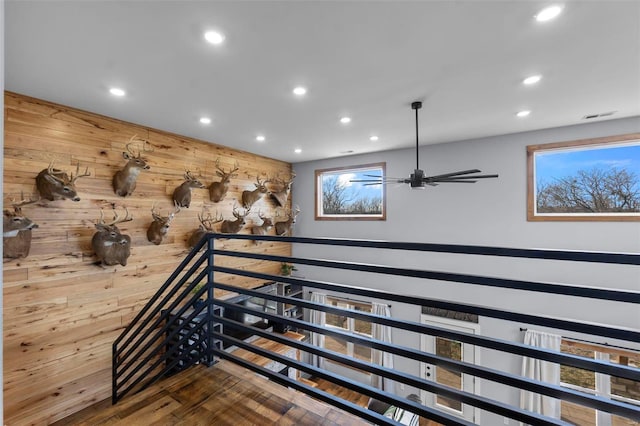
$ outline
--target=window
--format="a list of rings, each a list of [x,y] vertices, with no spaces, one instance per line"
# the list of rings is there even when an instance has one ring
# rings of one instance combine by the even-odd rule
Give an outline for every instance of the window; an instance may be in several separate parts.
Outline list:
[[[563,365],[561,365],[561,385],[572,389],[640,406],[640,382],[625,379]],[[561,346],[562,352],[598,360],[640,368],[640,352],[629,351],[603,346],[589,344],[563,339]],[[561,401],[561,419],[576,424],[584,426],[599,426],[603,425],[616,426],[638,425],[630,419],[613,415],[566,401]]]
[[[378,178],[383,181],[385,174],[385,163],[372,164],[339,168],[316,170],[316,220],[386,220],[386,198],[384,185],[375,183]],[[355,182],[359,180],[372,180],[372,183],[364,182]]]
[[[372,338],[372,329],[371,322],[326,312],[326,328],[337,330],[358,336]],[[325,348],[329,350],[344,354],[362,361],[371,362],[371,348],[349,342],[344,339],[331,336],[325,336]],[[372,313],[372,306],[370,303],[360,302],[331,297],[327,297],[327,304],[335,307],[368,313]]]
[[[607,221],[640,221],[640,134],[630,134],[603,138],[527,146],[527,177],[528,181],[527,206],[527,215],[529,221]]]

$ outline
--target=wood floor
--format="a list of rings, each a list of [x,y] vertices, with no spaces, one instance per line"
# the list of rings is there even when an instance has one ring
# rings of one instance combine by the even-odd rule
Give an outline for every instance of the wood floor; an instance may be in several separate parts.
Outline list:
[[[359,418],[316,400],[304,394],[259,377],[254,373],[227,361],[221,361],[212,367],[197,366],[161,382],[142,392],[126,398],[113,407],[107,401],[97,404],[60,421],[54,425],[85,425],[89,426],[110,425],[163,425],[214,425],[219,426],[266,425],[346,425],[353,426],[370,424]]]

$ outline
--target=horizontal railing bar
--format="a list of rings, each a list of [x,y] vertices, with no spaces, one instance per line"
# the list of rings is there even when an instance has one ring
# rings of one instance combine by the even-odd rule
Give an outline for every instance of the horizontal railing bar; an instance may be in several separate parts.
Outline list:
[[[367,314],[357,311],[342,309],[312,302],[301,301],[299,305],[315,310],[346,315],[350,317],[366,320],[372,319],[377,323],[422,334],[432,335],[510,353],[531,357],[624,378],[640,382],[640,370],[627,366],[610,364],[604,361],[584,358],[576,355],[560,353],[554,351],[513,342],[454,331],[444,328],[407,321],[403,321],[371,314]],[[367,346],[372,346],[368,340],[351,334],[344,334],[336,330],[332,330],[310,323],[287,317],[283,317],[218,300],[216,303],[225,308],[250,313],[273,321],[280,322],[326,335],[332,335]],[[390,350],[391,346],[383,350]]]
[[[444,424],[451,424],[458,425],[461,419],[455,417],[424,406],[390,393],[345,377],[311,365],[256,347],[245,342],[225,335],[223,339],[230,342],[234,345],[243,349],[277,361],[305,372],[314,376],[328,380],[335,384],[376,399],[410,410],[415,413],[431,419],[436,420]],[[244,366],[249,365],[262,368],[246,360]],[[333,398],[340,398],[332,395]],[[466,425],[470,423],[461,423]],[[391,424],[398,424],[394,422]]]
[[[131,335],[122,345],[124,347],[131,345],[133,341],[138,335],[167,303],[202,264],[208,257],[203,255],[191,266],[185,274],[164,297],[160,303],[154,308]],[[155,295],[159,295],[167,289],[163,286]],[[144,306],[151,306],[151,301]],[[120,354],[120,350],[115,353]],[[199,281],[203,278],[200,278],[196,281]],[[137,345],[133,344],[134,348]],[[157,298],[153,301],[157,300]]]
[[[183,336],[178,340],[178,344],[173,346],[170,351],[167,352],[157,359],[151,366],[147,367],[146,371],[138,376],[135,381],[121,391],[121,397],[134,388],[145,379],[145,377],[159,365],[164,362],[170,357],[175,354],[180,344],[183,344],[191,339],[194,333],[203,329],[205,324],[206,323],[201,323],[198,327],[194,328],[192,333]],[[164,375],[173,368],[166,367],[157,374],[153,380],[153,382]],[[133,376],[130,375],[125,379],[117,386],[120,387],[125,386]],[[204,340],[205,333],[200,332],[200,336],[199,341]],[[179,358],[172,362],[174,367],[180,360]],[[160,345],[156,350],[157,351],[161,350],[164,346]],[[141,364],[139,370],[145,365]],[[144,362],[150,361],[151,357]],[[174,331],[179,332],[179,328]],[[149,384],[148,382],[145,386]]]
[[[520,421],[537,424],[542,420],[545,424],[554,424],[569,425],[564,421],[545,423],[544,422],[548,418],[504,403],[456,389],[387,368],[368,363],[328,350],[317,350],[324,357],[367,372],[385,377],[408,384],[419,389],[438,394],[501,415]],[[316,374],[310,365],[275,353],[250,344],[243,341],[220,334],[213,333],[224,340],[230,341],[235,345],[256,354],[299,369],[308,373]],[[257,334],[274,341],[295,347],[299,345],[290,345],[294,341],[276,336],[265,332],[258,332]],[[370,386],[351,380],[345,387],[355,391],[361,393]],[[433,416],[433,412],[421,405],[418,414],[427,417]],[[393,403],[407,409],[404,401],[395,399]]]
[[[386,291],[320,281],[308,280],[302,278],[279,276],[246,270],[242,270],[226,267],[214,266],[212,270],[221,272],[269,281],[276,281],[313,288],[342,292],[354,295],[363,296],[390,301],[422,306],[427,306],[468,313],[517,322],[538,325],[557,329],[561,329],[593,335],[631,341],[640,341],[640,331],[610,327],[582,322],[578,322],[554,318],[515,313],[476,305],[468,305],[414,296],[407,296]],[[247,294],[235,287],[228,286],[224,289],[240,293]]]
[[[205,269],[198,274],[195,280],[185,287],[183,287],[185,283],[191,275],[186,276],[181,279],[179,285],[175,286],[169,294],[165,298],[162,303],[155,308],[153,312],[141,325],[147,327],[145,331],[136,341],[128,351],[121,354],[118,359],[118,364],[121,365],[143,342],[147,340],[149,336],[180,304],[188,295],[191,291],[207,274],[207,270]],[[157,318],[156,316],[162,309],[178,292],[182,287],[182,292],[178,297],[169,304],[164,313],[161,313]],[[158,332],[150,341],[152,342],[157,340]],[[182,306],[181,311],[186,310],[189,306]],[[139,334],[142,330],[141,328],[138,332]],[[152,321],[153,323],[149,325]]]
[[[216,351],[216,355],[265,377],[283,386],[290,387],[309,395],[317,399],[376,424],[397,425],[398,423],[382,415],[336,396],[314,388],[303,383],[257,365],[224,351]],[[455,422],[457,423],[446,423],[449,425],[470,425],[472,424]]]
[[[208,239],[203,238],[187,255],[170,276],[145,305],[139,313],[134,318],[130,323],[116,339],[113,344],[114,346],[118,345],[125,335],[129,333],[133,327],[146,313],[154,303],[158,300],[161,295],[171,284],[188,264],[197,254]]]
[[[391,344],[373,339],[368,339],[357,336],[351,342],[359,344],[369,341],[371,348],[398,355],[417,361],[444,367],[455,372],[464,373],[503,384],[588,406],[600,410],[627,417],[640,414],[640,407],[634,407],[628,404],[589,394],[556,385],[548,384],[516,375],[505,373],[500,371],[431,354],[407,347]],[[224,324],[231,324],[235,328],[245,330],[255,334],[322,357],[326,357],[326,351],[304,342],[293,341],[254,327],[247,326],[235,321],[224,318],[218,320]],[[337,331],[337,337],[346,338],[352,335]],[[385,374],[379,374],[389,378],[394,378]],[[403,383],[413,385],[409,381]]]
[[[547,249],[526,249],[489,246],[461,245],[432,243],[394,242],[378,240],[358,240],[317,237],[292,237],[265,235],[233,234],[208,234],[212,238],[220,238],[261,241],[275,241],[305,244],[356,247],[411,251],[448,253],[455,254],[484,255],[494,256],[551,260],[634,265],[640,265],[640,254],[628,253],[595,252]]]
[[[151,346],[155,342],[172,327],[177,325],[178,322],[184,319],[182,315],[192,306],[190,302],[182,306],[174,315],[171,310],[167,309],[158,319],[152,327],[148,331],[156,331],[155,335],[150,339],[145,338],[142,342],[146,342],[143,348],[139,348],[140,344],[131,350],[136,349],[138,354],[145,353]],[[117,377],[121,376],[133,365],[140,360],[135,357],[125,364],[120,363],[117,372]],[[168,338],[167,336],[157,344],[161,349],[179,329],[177,327]],[[201,314],[205,306],[195,309],[190,314],[190,318],[194,318]],[[206,289],[202,288],[194,295],[192,299],[199,298]],[[165,323],[160,329],[157,329],[157,325]],[[194,282],[189,287],[197,285]]]
[[[149,361],[161,350],[178,335],[179,336],[182,330],[176,322],[183,320],[188,324],[202,312],[194,309],[186,318],[181,318],[182,314],[190,307],[186,304],[179,313],[168,321],[162,329],[160,335],[165,334],[171,327],[175,325],[175,328],[160,342],[158,344],[154,351],[150,352],[143,360],[132,359],[129,364],[118,372],[118,377],[124,374],[133,364],[138,363],[138,367],[134,368],[121,382],[126,383]],[[139,354],[143,354],[150,348],[150,344],[149,344],[139,351]],[[171,354],[178,346],[174,346],[167,354]],[[196,328],[201,328],[205,326],[204,322],[199,324]],[[180,343],[184,340],[181,336],[179,343]],[[189,334],[191,334],[191,328],[188,328]],[[155,339],[150,342],[153,343]]]
[[[398,276],[454,282],[500,288],[512,289],[589,298],[629,303],[640,304],[640,292],[635,292],[620,290],[611,290],[603,288],[587,287],[537,282],[466,274],[392,267],[361,263],[281,256],[258,253],[241,252],[215,249],[212,254],[216,255],[282,262],[288,262],[313,266]]]

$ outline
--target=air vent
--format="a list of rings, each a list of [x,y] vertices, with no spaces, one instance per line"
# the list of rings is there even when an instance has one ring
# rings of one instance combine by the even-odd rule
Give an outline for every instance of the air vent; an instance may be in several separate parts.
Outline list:
[[[618,111],[608,111],[610,112],[606,112],[597,114],[591,114],[583,116],[582,119],[586,120],[610,116],[616,113]]]

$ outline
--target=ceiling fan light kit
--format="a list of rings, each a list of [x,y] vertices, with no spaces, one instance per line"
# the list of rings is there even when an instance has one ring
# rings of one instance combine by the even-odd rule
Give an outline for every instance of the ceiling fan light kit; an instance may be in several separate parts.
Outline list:
[[[375,185],[393,183],[408,183],[412,189],[425,189],[426,185],[432,186],[436,186],[441,183],[475,183],[477,179],[498,178],[498,174],[477,175],[482,171],[478,169],[473,169],[454,172],[431,176],[425,176],[425,172],[419,168],[419,139],[418,116],[418,111],[422,106],[422,102],[416,101],[411,103],[411,107],[415,112],[416,152],[416,167],[408,179],[404,178],[391,178],[380,176],[369,176],[375,179],[350,180],[353,182],[359,182],[368,185]]]

